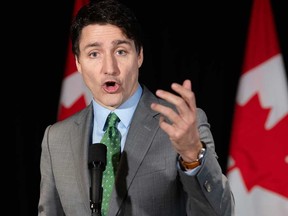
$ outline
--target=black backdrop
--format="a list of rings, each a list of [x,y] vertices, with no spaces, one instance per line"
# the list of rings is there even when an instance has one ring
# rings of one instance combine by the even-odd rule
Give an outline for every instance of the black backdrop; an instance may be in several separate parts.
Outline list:
[[[187,78],[191,79],[197,100],[197,105],[205,110],[212,127],[220,164],[225,174],[233,111],[234,101],[244,53],[244,48],[252,1],[247,0],[237,1],[165,1],[161,2],[146,0],[140,1],[126,0],[124,2],[134,9],[144,29],[145,34],[144,49],[144,63],[140,73],[140,80],[144,83],[153,91],[159,88],[170,89],[171,82],[181,82]],[[16,117],[13,123],[16,127],[16,147],[18,168],[17,177],[18,200],[19,214],[24,215],[37,215],[37,204],[39,196],[39,184],[40,180],[39,163],[42,137],[46,126],[56,121],[57,112],[62,79],[64,70],[68,37],[68,32],[73,4],[72,0],[24,2],[23,8],[19,6],[17,12],[12,14],[20,21],[11,26],[17,34],[13,34],[13,44],[17,47],[12,50],[12,56],[16,63],[9,66],[13,67],[12,78],[17,78],[17,95],[15,107]],[[285,0],[278,1],[272,0],[273,7],[280,45],[284,58],[286,68],[288,68],[288,48],[287,37],[288,15]]]

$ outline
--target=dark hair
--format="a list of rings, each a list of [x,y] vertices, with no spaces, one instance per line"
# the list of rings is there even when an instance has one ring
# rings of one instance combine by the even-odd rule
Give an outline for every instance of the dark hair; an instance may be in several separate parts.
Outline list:
[[[101,0],[99,1],[91,0],[88,4],[84,5],[78,12],[73,20],[71,27],[72,51],[76,56],[79,56],[79,42],[81,33],[83,28],[91,24],[98,24],[102,25],[109,24],[119,27],[127,38],[133,40],[137,51],[139,53],[142,46],[141,26],[140,25],[132,10],[126,6],[122,4],[116,0]]]

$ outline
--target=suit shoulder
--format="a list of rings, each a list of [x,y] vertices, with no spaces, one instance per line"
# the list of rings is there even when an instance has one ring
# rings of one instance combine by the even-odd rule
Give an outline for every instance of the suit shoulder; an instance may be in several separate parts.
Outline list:
[[[92,104],[89,104],[88,106],[72,115],[62,120],[58,121],[51,125],[50,126],[56,129],[60,127],[67,127],[69,125],[74,123],[79,124],[85,119],[89,117],[89,116],[93,114],[93,108]]]

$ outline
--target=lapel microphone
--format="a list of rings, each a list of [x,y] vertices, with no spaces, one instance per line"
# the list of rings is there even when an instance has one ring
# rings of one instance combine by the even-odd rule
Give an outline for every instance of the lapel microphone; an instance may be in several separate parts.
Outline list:
[[[102,185],[102,181],[103,173],[106,167],[107,148],[105,144],[100,143],[96,143],[89,146],[88,159],[88,167],[90,171],[90,180],[91,178],[90,187],[90,203],[91,215],[94,216],[101,216],[101,207],[103,190]]]

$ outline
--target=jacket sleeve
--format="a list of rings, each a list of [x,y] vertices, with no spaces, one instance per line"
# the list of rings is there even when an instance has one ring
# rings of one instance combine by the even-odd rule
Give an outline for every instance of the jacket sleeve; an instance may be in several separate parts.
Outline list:
[[[227,177],[223,173],[219,164],[217,160],[217,155],[215,151],[215,147],[213,138],[210,130],[210,126],[208,122],[207,123],[207,118],[203,110],[198,109],[198,126],[200,134],[200,140],[206,144],[206,149],[204,157],[202,161],[201,167],[199,171],[195,175],[191,176],[187,175],[184,171],[179,171],[181,180],[184,190],[187,194],[186,207],[187,215],[193,215],[192,212],[199,212],[198,216],[207,216],[205,215],[214,216],[234,216],[234,206],[235,202]]]
[[[49,154],[48,140],[48,136],[50,128],[50,126],[48,126],[45,131],[41,146],[42,148],[40,163],[41,178],[40,185],[40,196],[38,206],[38,216],[50,216],[52,215],[57,216],[61,216],[65,215],[62,208],[60,200],[58,195],[53,176],[50,153]]]

